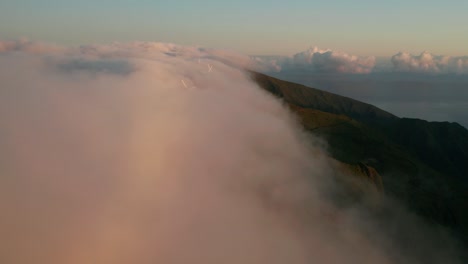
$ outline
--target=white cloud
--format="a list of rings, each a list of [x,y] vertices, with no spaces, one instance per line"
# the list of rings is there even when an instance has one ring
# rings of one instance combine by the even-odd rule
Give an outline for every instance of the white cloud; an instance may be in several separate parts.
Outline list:
[[[317,72],[326,72],[349,73],[359,74],[366,73],[370,73],[375,65],[375,57],[361,57],[337,51],[319,49],[318,47],[314,47],[302,52],[296,54],[282,65],[284,70],[289,69],[305,68]]]
[[[464,74],[468,73],[468,57],[437,56],[425,51],[418,55],[413,55],[409,53],[405,52],[401,52],[393,56],[391,60],[393,64],[395,71],[402,72],[429,73],[445,73]]]
[[[362,57],[328,49],[321,49],[316,46],[305,51],[296,54],[290,57],[281,56],[273,57],[261,57],[264,65],[269,65],[270,67],[259,68],[264,72],[301,71],[306,70],[311,72],[320,73],[339,73],[366,74],[374,72],[386,73],[397,72],[420,73],[433,74],[468,74],[468,56],[463,56],[455,57],[434,55],[428,52],[423,52],[419,55],[415,55],[405,52],[401,52],[389,58],[381,59],[376,62],[376,57],[372,56],[368,57]]]

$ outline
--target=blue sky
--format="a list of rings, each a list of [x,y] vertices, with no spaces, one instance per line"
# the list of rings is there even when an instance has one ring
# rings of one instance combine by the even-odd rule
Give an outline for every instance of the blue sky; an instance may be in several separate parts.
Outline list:
[[[320,47],[345,51],[352,54],[363,55],[390,56],[401,50],[417,53],[427,50],[435,54],[452,55],[468,55],[468,37],[466,33],[468,1],[457,0],[437,1],[378,1],[363,0],[349,1],[311,1],[301,0],[279,1],[255,1],[239,0],[235,1],[191,0],[178,1],[122,0],[110,1],[72,0],[1,0],[0,5],[0,39],[11,39],[25,37],[34,40],[72,45],[118,41],[158,41],[200,46],[233,49],[244,53],[256,55],[290,55],[316,45]]]

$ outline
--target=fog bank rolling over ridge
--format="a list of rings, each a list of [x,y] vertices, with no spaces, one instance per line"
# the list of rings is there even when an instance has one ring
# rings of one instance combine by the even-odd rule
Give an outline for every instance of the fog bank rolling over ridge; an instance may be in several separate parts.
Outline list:
[[[63,264],[88,263],[111,264],[150,263],[309,263],[316,260],[327,264],[350,263],[458,263],[458,254],[449,237],[439,235],[438,230],[426,233],[425,225],[396,205],[395,220],[389,220],[390,227],[401,224],[400,214],[410,230],[422,231],[416,238],[419,247],[413,252],[404,251],[398,237],[378,229],[383,225],[358,206],[341,209],[330,196],[339,189],[334,179],[336,167],[327,154],[324,140],[304,133],[295,117],[281,101],[262,90],[245,73],[244,68],[269,69],[260,60],[228,51],[161,43],[119,43],[68,48],[26,41],[0,43],[0,124],[2,131],[0,138],[0,206],[3,217],[0,227],[0,262],[23,264]]]
[[[276,65],[278,72],[284,71],[305,70],[310,72],[329,73],[366,74],[377,72],[421,73],[424,74],[448,74],[461,75],[468,74],[468,56],[453,56],[435,55],[427,51],[423,51],[419,55],[415,55],[408,52],[400,52],[390,57],[384,57],[366,56],[368,57],[354,55],[341,51],[336,51],[329,49],[321,49],[316,46],[290,56],[258,56],[258,58],[263,59],[265,64]]]

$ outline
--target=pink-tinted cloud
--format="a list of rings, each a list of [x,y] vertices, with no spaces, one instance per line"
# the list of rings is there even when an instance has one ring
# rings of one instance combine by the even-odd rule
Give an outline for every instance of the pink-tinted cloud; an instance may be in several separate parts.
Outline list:
[[[258,87],[239,67],[247,62],[225,52],[160,43],[138,43],[83,46],[79,48],[64,48],[62,52],[30,52],[33,44],[9,44],[5,56],[0,56],[0,122],[2,129],[0,136],[0,205],[2,216],[0,223],[0,262],[20,264],[71,264],[84,263],[117,264],[151,263],[235,264],[240,263],[271,264],[320,262],[326,264],[353,263],[397,263],[389,252],[393,252],[401,258],[398,249],[386,248],[379,242],[380,228],[371,228],[372,219],[357,219],[359,213],[338,209],[330,198],[335,191],[333,187],[334,164],[320,147],[319,140],[305,135],[297,121],[282,102]],[[446,255],[436,256],[450,262]]]

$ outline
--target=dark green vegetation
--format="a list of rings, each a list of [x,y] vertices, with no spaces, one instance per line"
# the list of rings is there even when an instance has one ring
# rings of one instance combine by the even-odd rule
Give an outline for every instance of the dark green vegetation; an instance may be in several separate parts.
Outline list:
[[[262,74],[251,72],[252,78],[263,88],[283,100],[299,117],[306,130],[327,140],[330,156],[341,162],[367,172],[374,168],[381,177],[384,192],[406,204],[409,209],[421,216],[429,222],[446,227],[464,242],[468,243],[468,130],[456,123],[440,122],[429,122],[417,119],[400,118],[371,105],[338,95],[297,84],[280,80]]]

